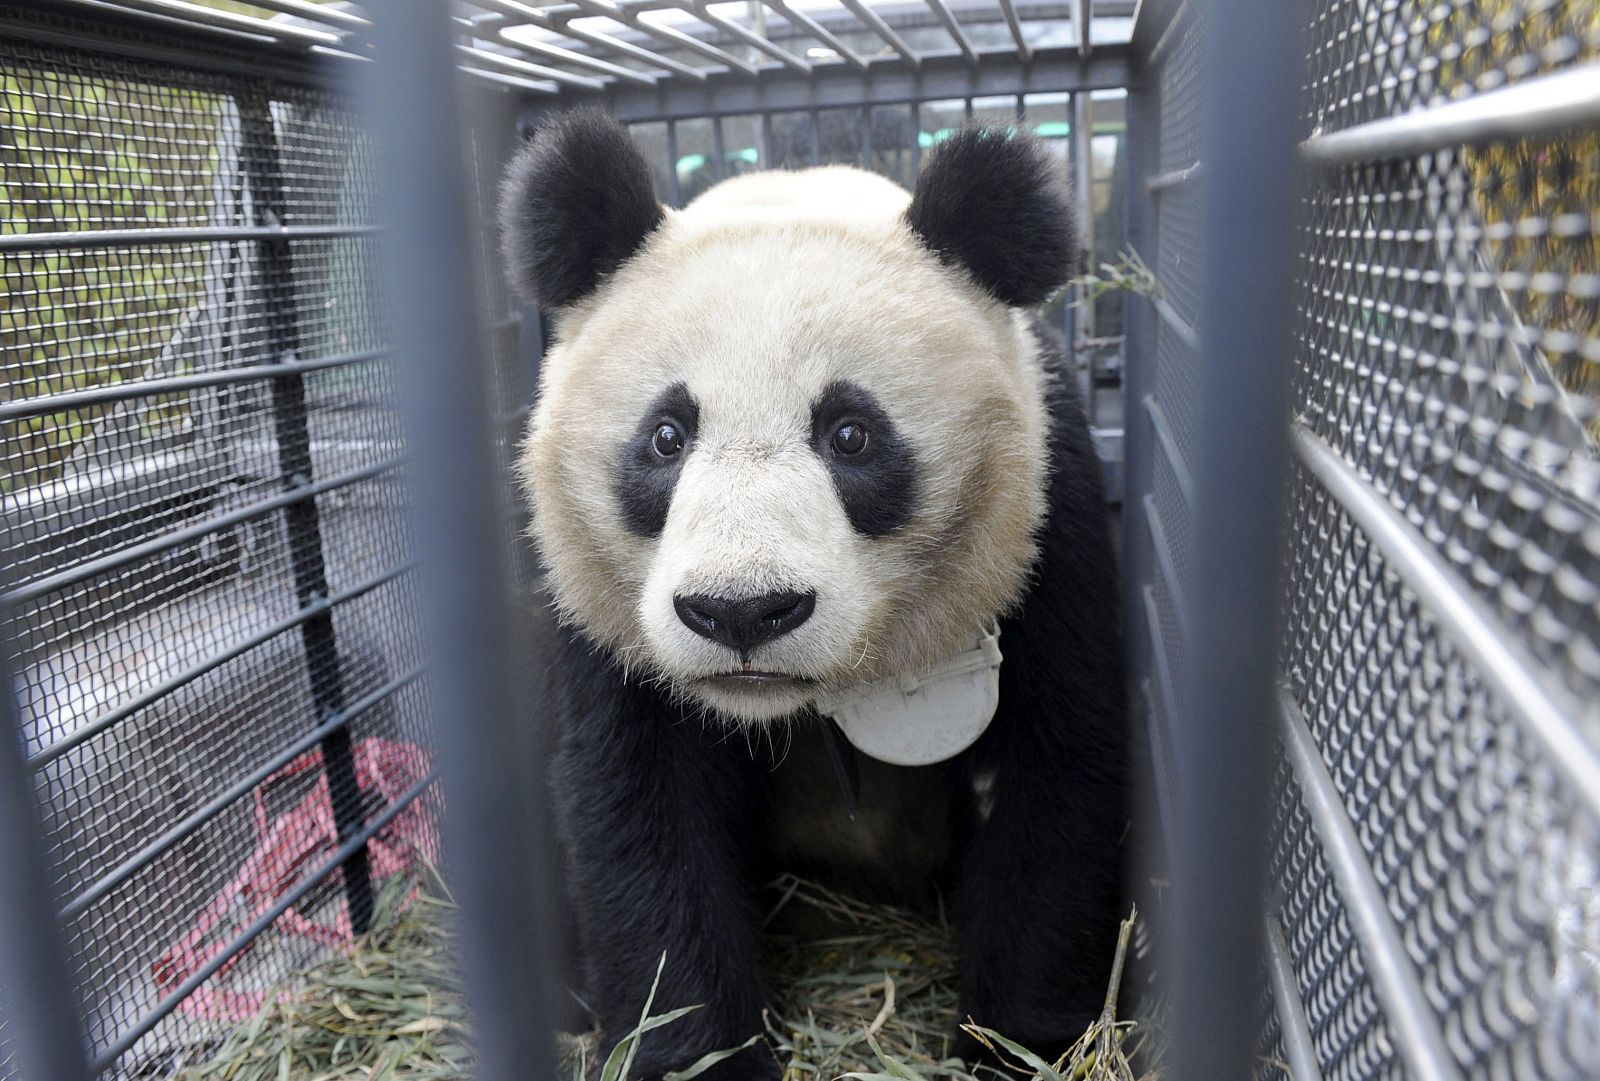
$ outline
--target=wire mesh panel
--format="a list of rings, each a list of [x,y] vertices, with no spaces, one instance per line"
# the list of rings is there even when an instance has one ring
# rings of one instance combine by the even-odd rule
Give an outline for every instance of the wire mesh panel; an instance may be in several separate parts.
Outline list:
[[[402,477],[407,442],[395,407],[381,298],[370,279],[382,242],[371,224],[376,175],[363,124],[300,53],[264,57],[260,44],[199,43],[118,24],[12,11],[0,17],[0,386],[0,512],[12,543],[5,578],[24,747],[39,788],[59,901],[96,1069],[115,1074],[166,1075],[261,1006],[265,989],[366,925],[382,883],[436,857],[438,799],[423,677],[428,651],[415,617]],[[503,437],[520,421],[528,390],[508,298],[486,263]],[[513,131],[504,115],[502,135],[484,129],[478,196],[486,202]],[[13,1077],[0,1016],[0,1077]]]
[[[1600,716],[1595,706],[1600,664],[1600,520],[1595,450],[1600,324],[1594,231],[1600,204],[1599,16],[1591,3],[1410,4],[1334,0],[1309,6],[1304,157],[1311,173],[1303,210],[1294,350],[1294,450],[1285,595],[1284,690],[1271,878],[1281,892],[1267,937],[1286,983],[1263,1037],[1261,1074],[1282,1077],[1294,1060],[1325,1078],[1594,1077],[1600,1070]],[[1200,14],[1189,3],[1152,32],[1150,96],[1160,116],[1159,170],[1147,183],[1160,290],[1149,369],[1150,480],[1139,523],[1150,535],[1144,627],[1153,644],[1148,684],[1158,741],[1183,710],[1160,692],[1182,673],[1186,522],[1202,511],[1185,500],[1199,265],[1198,198],[1206,174],[1193,140]]]

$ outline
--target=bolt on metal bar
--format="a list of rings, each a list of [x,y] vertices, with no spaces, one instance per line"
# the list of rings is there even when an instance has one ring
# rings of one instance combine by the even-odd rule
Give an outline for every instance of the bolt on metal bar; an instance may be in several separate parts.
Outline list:
[[[377,227],[369,225],[297,225],[265,224],[248,227],[217,227],[211,226],[144,228],[122,228],[70,231],[21,233],[0,236],[0,252],[118,247],[205,242],[238,242],[280,239],[291,240],[361,237],[376,235]]]
[[[275,496],[122,549],[19,586],[0,597],[0,606],[23,604],[120,567],[158,554],[176,546],[199,539],[223,528],[256,518],[299,502],[394,471],[406,461],[398,456],[376,464],[313,483],[302,483]]]
[[[367,693],[310,731],[285,746],[246,775],[171,826],[87,887],[62,908],[61,917],[67,921],[73,920],[179,843],[195,833],[283,767],[339,731],[346,730],[351,722],[399,691],[420,679],[428,668],[423,663]]]
[[[483,64],[534,79],[542,79],[562,85],[593,91],[605,90],[607,83],[599,79],[579,75],[460,43],[455,43],[454,47],[457,53],[479,64]],[[646,86],[654,83],[646,80]]]
[[[913,68],[921,67],[922,57],[906,43],[875,11],[860,0],[840,0],[841,4],[881,38]]]
[[[1018,58],[1021,62],[1026,63],[1030,61],[1032,53],[1032,47],[1027,41],[1022,29],[1013,0],[998,0],[999,8],[1015,44]]]
[[[976,64],[978,59],[977,54],[969,38],[959,24],[945,0],[926,0],[926,2],[955,42],[969,66]]]
[[[182,376],[118,383],[84,390],[37,396],[0,404],[0,422],[8,422],[114,402],[181,392],[188,390],[255,381],[356,365],[387,356],[387,350],[371,350],[308,360],[248,366]]]
[[[488,18],[498,19],[499,29],[496,40],[511,47],[523,47],[523,43],[506,36],[505,31],[519,23],[556,33],[633,58],[657,68],[701,81],[707,77],[704,71],[648,50],[616,37],[572,26],[567,22],[551,18],[548,13],[515,0],[471,0],[476,5],[496,13]],[[475,27],[483,24],[475,22]]]
[[[1593,708],[1576,699],[1557,681],[1549,678],[1487,602],[1381,493],[1317,435],[1301,424],[1294,425],[1294,452],[1384,556],[1386,563],[1414,593],[1429,616],[1471,664],[1504,708],[1544,750],[1547,758],[1592,814],[1600,815],[1600,750],[1587,740],[1571,719],[1595,714]]]
[[[361,67],[361,102],[377,152],[381,220],[396,227],[384,268],[407,430],[456,434],[411,462],[411,507],[417,550],[420,619],[430,632],[432,702],[442,766],[448,776],[445,825],[449,880],[459,903],[461,954],[477,1052],[477,1074],[486,1081],[534,1081],[555,1076],[555,1051],[549,1010],[552,987],[545,940],[551,926],[539,767],[514,749],[527,747],[528,705],[544,702],[541,667],[513,654],[518,637],[509,612],[511,534],[488,400],[489,355],[480,342],[476,237],[466,203],[460,138],[464,129],[448,50],[449,0],[408,0],[391,4],[376,28],[375,62]]]
[[[1592,62],[1564,71],[1535,77],[1458,100],[1365,123],[1344,130],[1312,136],[1301,144],[1302,155],[1319,168],[1336,168],[1366,162],[1411,157],[1457,146],[1554,135],[1600,123],[1600,62]]]
[[[16,1076],[34,1081],[87,1081],[90,1075],[86,1065],[79,1002],[70,977],[61,927],[50,892],[52,877],[44,846],[34,779],[24,763],[8,643],[0,639],[0,1004],[7,1019],[6,1039],[15,1054]],[[0,611],[0,627],[6,616]]]
[[[1267,919],[1266,936],[1269,981],[1282,1044],[1293,1081],[1322,1081],[1322,1076],[1289,950],[1276,919],[1269,915]]]
[[[1201,327],[1192,426],[1196,512],[1191,526],[1181,673],[1172,731],[1177,788],[1173,807],[1171,937],[1172,1081],[1248,1077],[1255,1063],[1256,1013],[1264,997],[1263,901],[1266,879],[1281,596],[1279,587],[1286,526],[1289,464],[1290,348],[1299,195],[1298,154],[1302,6],[1282,0],[1230,0],[1210,5],[1201,59],[1204,157],[1215,165],[1202,202]]]
[[[439,779],[439,768],[434,768],[404,792],[391,804],[339,846],[330,857],[310,872],[295,886],[288,890],[265,912],[247,926],[207,963],[181,983],[97,1056],[90,1067],[97,1075],[110,1069],[124,1053],[130,1049],[185,999],[243,951],[290,909],[344,865],[395,818],[429,790]]]
[[[710,10],[706,0],[676,0],[675,6],[695,15],[699,19],[709,25],[744,42],[798,72],[809,75],[814,67],[807,61],[797,56],[741,23],[726,18]]]
[[[329,612],[346,602],[360,597],[398,578],[415,567],[415,561],[396,566],[385,572],[316,602],[262,629],[167,679],[131,700],[99,716],[30,756],[27,764],[36,771],[76,747],[100,735],[170,694],[249,651],[319,615]]]
[[[753,76],[758,72],[756,66],[718,47],[677,29],[641,19],[638,12],[613,3],[609,0],[573,0],[574,5],[589,15],[605,17],[677,46],[688,49],[730,68]]]
[[[1278,727],[1286,754],[1330,870],[1336,882],[1350,928],[1361,947],[1361,955],[1374,992],[1384,1007],[1386,1019],[1395,1035],[1396,1048],[1415,1081],[1460,1081],[1462,1074],[1449,1051],[1397,927],[1336,786],[1298,704],[1286,690],[1279,689]]]
[[[258,223],[275,224],[285,219],[287,208],[281,151],[268,97],[257,91],[235,94],[240,119],[247,181]],[[299,372],[277,376],[269,382],[273,424],[278,450],[278,471],[288,495],[314,481],[305,375]],[[288,239],[274,238],[260,243],[260,270],[269,318],[267,330],[272,350],[278,356],[294,356],[300,349],[299,315],[293,251]],[[316,499],[295,499],[283,507],[297,608],[303,609],[328,595],[322,528]],[[331,611],[311,617],[300,625],[304,657],[318,719],[338,714],[345,706],[343,664]],[[347,732],[331,732],[322,743],[323,762],[338,839],[342,842],[360,828],[361,812],[353,749]],[[359,847],[344,868],[343,880],[352,933],[362,935],[369,928],[375,902],[367,852]]]

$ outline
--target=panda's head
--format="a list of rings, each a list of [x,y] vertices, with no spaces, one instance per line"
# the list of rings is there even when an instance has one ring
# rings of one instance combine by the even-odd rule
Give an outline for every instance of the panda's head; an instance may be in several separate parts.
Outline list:
[[[500,206],[510,275],[524,295],[556,314],[556,336],[544,359],[539,400],[518,465],[533,507],[533,528],[560,612],[625,664],[731,721],[763,721],[794,714],[822,693],[922,669],[969,645],[980,627],[1020,598],[1044,509],[1046,417],[1039,347],[1020,308],[1043,301],[1067,279],[1074,256],[1070,222],[1049,157],[1030,140],[994,130],[961,131],[931,153],[913,196],[876,175],[845,167],[754,174],[722,183],[679,212],[657,203],[648,165],[621,127],[597,112],[572,112],[543,127],[510,166]]]

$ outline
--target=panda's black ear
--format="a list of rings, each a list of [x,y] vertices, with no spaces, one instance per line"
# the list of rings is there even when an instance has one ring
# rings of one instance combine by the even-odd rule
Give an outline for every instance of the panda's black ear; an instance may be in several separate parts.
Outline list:
[[[650,166],[620,123],[596,109],[565,112],[537,129],[509,164],[500,192],[499,214],[508,280],[525,299],[549,309],[562,308],[582,298],[637,251],[665,215],[654,194]]]
[[[911,229],[944,262],[964,268],[981,287],[1008,305],[1027,306],[1041,303],[1067,282],[1077,263],[1076,232],[1059,167],[1032,137],[999,128],[965,128],[938,144],[924,165],[906,216]]]

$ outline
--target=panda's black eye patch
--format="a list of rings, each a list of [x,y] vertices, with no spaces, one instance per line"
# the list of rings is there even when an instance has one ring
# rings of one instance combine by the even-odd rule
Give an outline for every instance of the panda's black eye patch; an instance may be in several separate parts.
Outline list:
[[[614,487],[626,528],[638,536],[655,537],[663,531],[686,450],[691,446],[699,420],[698,404],[682,382],[667,387],[647,408],[634,433],[620,455],[614,479]]]
[[[812,446],[829,468],[837,492],[853,528],[867,536],[885,536],[904,526],[915,508],[917,495],[917,465],[911,449],[874,396],[858,384],[841,380],[828,384],[812,404]]]

